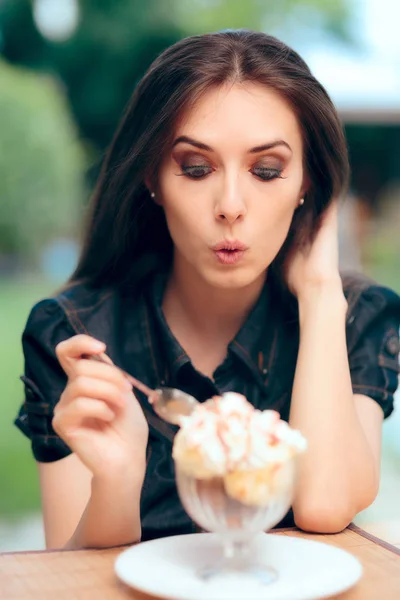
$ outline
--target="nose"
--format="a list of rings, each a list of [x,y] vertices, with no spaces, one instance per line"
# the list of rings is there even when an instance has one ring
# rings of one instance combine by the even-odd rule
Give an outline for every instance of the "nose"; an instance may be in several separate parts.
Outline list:
[[[215,203],[215,216],[218,221],[225,221],[231,224],[235,223],[237,221],[243,220],[247,212],[246,204],[240,190],[240,186],[236,177],[232,177],[224,181],[224,187],[220,191]]]

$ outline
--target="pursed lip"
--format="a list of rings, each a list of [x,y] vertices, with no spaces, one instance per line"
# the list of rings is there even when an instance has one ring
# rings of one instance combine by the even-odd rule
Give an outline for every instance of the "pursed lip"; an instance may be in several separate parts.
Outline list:
[[[227,251],[243,251],[248,250],[248,246],[238,240],[230,240],[226,239],[218,243],[212,247],[212,250],[216,252]]]

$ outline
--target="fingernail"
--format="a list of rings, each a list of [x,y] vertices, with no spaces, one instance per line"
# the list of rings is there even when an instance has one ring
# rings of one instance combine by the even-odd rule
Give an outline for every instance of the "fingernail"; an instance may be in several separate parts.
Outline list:
[[[106,349],[106,345],[103,342],[99,341],[94,341],[93,344],[93,350],[96,351],[102,352]]]

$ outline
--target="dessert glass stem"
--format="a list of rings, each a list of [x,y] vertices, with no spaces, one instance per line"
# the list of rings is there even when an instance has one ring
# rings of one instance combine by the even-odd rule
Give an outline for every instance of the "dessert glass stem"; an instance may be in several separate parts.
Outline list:
[[[224,561],[228,564],[232,564],[233,568],[236,565],[240,566],[243,562],[247,562],[250,555],[250,545],[248,540],[244,541],[233,541],[228,538],[223,538],[223,551]]]
[[[231,536],[227,536],[222,534],[221,537],[223,552],[222,559],[216,564],[207,567],[200,570],[198,574],[202,579],[207,580],[219,576],[223,576],[231,572],[240,573],[255,578],[262,584],[268,585],[274,582],[278,579],[278,572],[273,568],[255,561],[251,550],[252,546],[251,544],[252,538],[237,540],[232,540]]]

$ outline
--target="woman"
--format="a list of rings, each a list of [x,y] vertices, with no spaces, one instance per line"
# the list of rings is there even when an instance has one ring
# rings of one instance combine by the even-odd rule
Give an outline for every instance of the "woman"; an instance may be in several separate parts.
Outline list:
[[[400,300],[394,292],[360,279],[345,283],[338,274],[337,200],[344,192],[349,174],[345,140],[333,104],[300,57],[283,43],[262,33],[235,31],[188,38],[169,48],[155,61],[137,87],[106,158],[95,194],[79,266],[64,292],[33,307],[24,335],[26,401],[16,423],[30,438],[39,468],[47,546],[73,548],[110,546],[195,530],[178,499],[170,449],[175,429],[158,419],[143,396],[133,392],[118,369],[82,357],[106,351],[111,360],[152,387],[166,385],[186,390],[201,400],[230,389],[244,394],[257,408],[274,408],[308,438],[309,450],[301,461],[293,508],[284,523],[294,522],[306,531],[338,532],[374,500],[378,490],[382,419],[390,414],[396,387]]]

